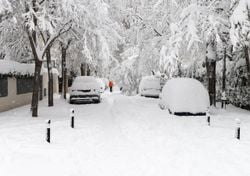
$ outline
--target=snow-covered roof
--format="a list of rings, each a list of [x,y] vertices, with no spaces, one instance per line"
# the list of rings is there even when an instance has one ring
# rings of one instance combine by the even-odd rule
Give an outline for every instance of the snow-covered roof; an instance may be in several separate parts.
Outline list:
[[[35,64],[26,64],[13,61],[9,60],[0,60],[0,74],[3,75],[34,75],[34,72]],[[43,68],[41,72],[42,74],[43,72]]]

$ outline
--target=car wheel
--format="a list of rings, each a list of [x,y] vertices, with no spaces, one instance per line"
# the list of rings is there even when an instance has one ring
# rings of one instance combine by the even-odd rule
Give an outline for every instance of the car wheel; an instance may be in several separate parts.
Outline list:
[[[101,102],[100,98],[96,100],[95,99],[95,103],[100,103]]]
[[[71,100],[68,101],[70,102],[68,103],[73,104],[73,101]]]

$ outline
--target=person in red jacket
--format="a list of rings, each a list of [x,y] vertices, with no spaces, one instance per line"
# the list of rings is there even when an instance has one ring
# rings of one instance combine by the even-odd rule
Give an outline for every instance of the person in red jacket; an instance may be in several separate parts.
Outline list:
[[[112,92],[113,84],[113,83],[110,79],[109,84],[110,92]]]

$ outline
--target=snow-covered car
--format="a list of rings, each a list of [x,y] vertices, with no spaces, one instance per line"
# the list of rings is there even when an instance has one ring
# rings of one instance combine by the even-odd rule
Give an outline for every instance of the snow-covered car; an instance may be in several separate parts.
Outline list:
[[[143,77],[140,83],[139,88],[139,93],[141,96],[150,97],[154,97],[158,98],[161,91],[160,78],[153,76],[147,76]]]
[[[160,98],[159,105],[161,109],[168,109],[171,114],[178,115],[206,115],[207,110],[208,110],[210,105],[209,102],[209,95],[207,90],[202,84],[202,83],[195,79],[189,78],[175,78],[168,80],[163,88]]]
[[[88,101],[98,103],[101,101],[100,93],[99,89],[100,89],[99,83],[97,81],[95,77],[89,76],[79,76],[75,78],[75,79],[70,90],[70,98],[69,102],[72,103],[77,102],[81,102]]]
[[[104,93],[104,92],[106,88],[105,89],[105,84],[101,78],[96,78],[97,83],[98,81],[99,87],[99,91],[100,93]]]
[[[109,81],[107,78],[101,78],[103,82],[105,85],[105,90],[108,89],[108,85]]]

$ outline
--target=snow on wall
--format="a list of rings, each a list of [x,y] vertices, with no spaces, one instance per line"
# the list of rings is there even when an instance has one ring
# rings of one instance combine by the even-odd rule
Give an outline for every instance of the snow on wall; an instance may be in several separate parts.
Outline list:
[[[8,74],[13,75],[34,75],[35,64],[25,64],[13,61],[7,60],[0,60],[0,74],[4,75]],[[44,69],[42,69],[41,74],[44,72]]]

